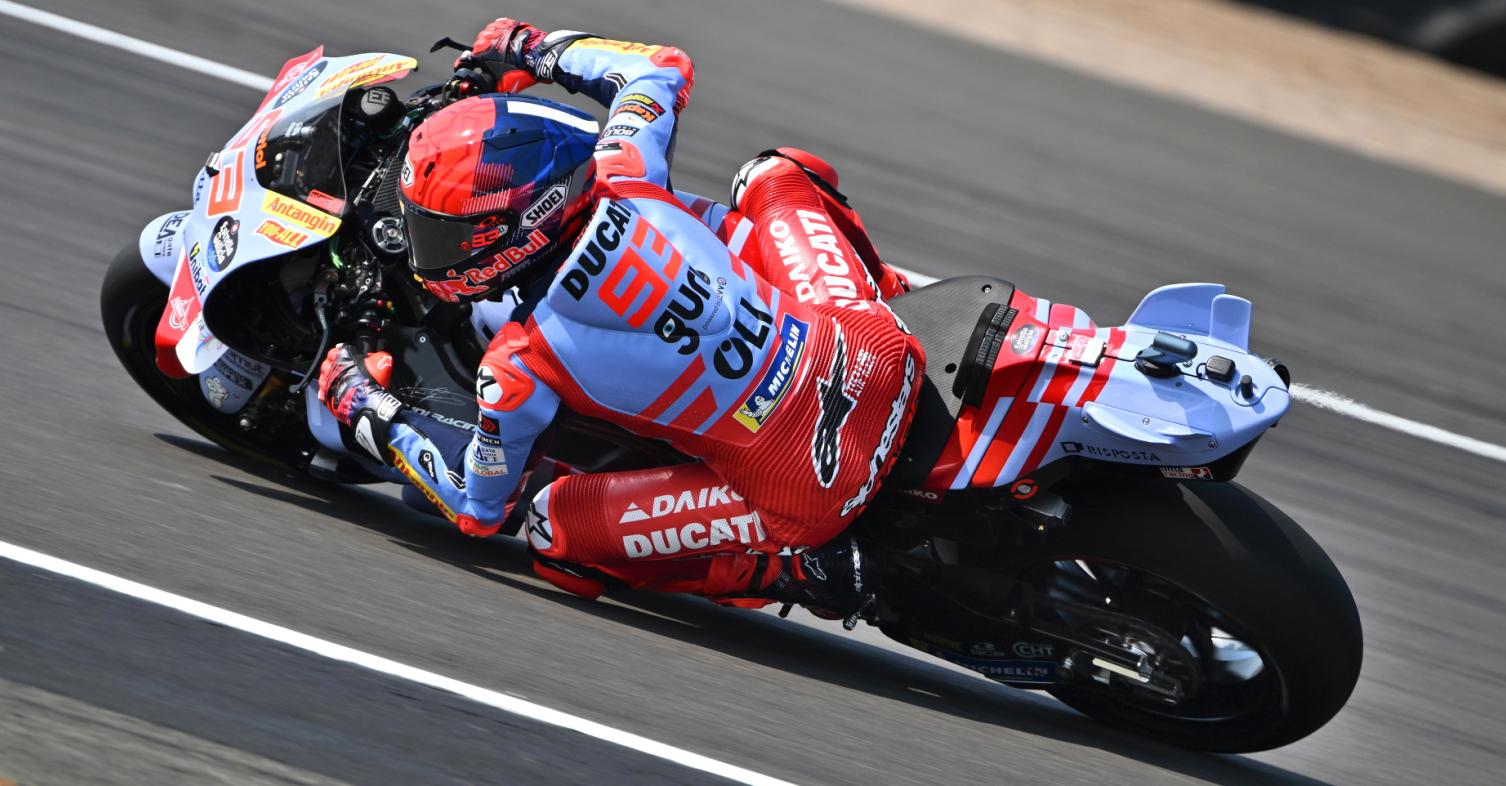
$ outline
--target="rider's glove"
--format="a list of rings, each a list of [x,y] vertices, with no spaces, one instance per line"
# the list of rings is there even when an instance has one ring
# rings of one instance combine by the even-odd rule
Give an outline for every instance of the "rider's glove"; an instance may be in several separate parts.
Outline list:
[[[388,353],[380,352],[362,357],[341,343],[330,350],[321,366],[318,393],[320,399],[340,423],[350,428],[356,445],[382,463],[388,463],[388,441],[392,421],[404,407],[401,401],[384,389],[391,376],[392,358]]]
[[[532,25],[506,17],[496,19],[479,33],[469,53],[461,56],[456,62],[456,66],[496,63],[520,69],[535,80],[548,83],[553,81],[555,67],[565,48],[573,41],[593,36],[575,31],[562,31],[547,33]],[[510,82],[505,74],[500,83],[505,86]]]

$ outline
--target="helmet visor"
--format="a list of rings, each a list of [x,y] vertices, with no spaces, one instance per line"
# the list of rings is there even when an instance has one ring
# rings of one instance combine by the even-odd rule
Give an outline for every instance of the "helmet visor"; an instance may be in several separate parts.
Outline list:
[[[412,268],[419,273],[439,273],[449,268],[464,268],[489,247],[511,240],[517,226],[517,214],[511,211],[471,217],[456,217],[431,212],[402,199],[405,226],[409,241]]]

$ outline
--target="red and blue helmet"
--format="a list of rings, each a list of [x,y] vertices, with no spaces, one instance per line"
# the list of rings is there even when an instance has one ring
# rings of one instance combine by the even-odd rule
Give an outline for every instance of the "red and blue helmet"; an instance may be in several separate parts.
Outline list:
[[[459,101],[430,116],[411,134],[400,177],[400,194],[412,269],[432,294],[449,302],[476,301],[523,282],[546,269],[566,247],[583,217],[597,125],[589,115],[561,103],[513,95],[485,95]]]

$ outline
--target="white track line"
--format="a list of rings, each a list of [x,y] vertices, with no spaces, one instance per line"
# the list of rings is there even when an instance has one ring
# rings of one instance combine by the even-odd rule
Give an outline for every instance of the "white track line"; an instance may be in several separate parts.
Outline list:
[[[165,607],[317,655],[451,693],[535,721],[575,731],[594,738],[741,783],[762,786],[793,786],[783,781],[547,707],[315,637],[18,546],[0,540],[0,557],[78,580],[137,599]]]
[[[147,57],[264,91],[270,88],[272,80],[243,70],[97,27],[7,0],[0,0],[1,13]],[[1297,384],[1291,390],[1294,399],[1341,415],[1506,463],[1506,448],[1375,409],[1339,394]],[[936,282],[936,277],[901,269],[917,286]]]
[[[1297,383],[1291,386],[1292,397],[1296,400],[1352,418],[1498,461],[1506,462],[1506,447],[1451,432],[1420,422],[1381,411],[1337,393]]]
[[[109,30],[90,24],[7,0],[0,0],[0,13],[88,40],[134,53],[158,61],[222,79],[237,84],[264,91],[271,87],[273,80],[267,77]]]

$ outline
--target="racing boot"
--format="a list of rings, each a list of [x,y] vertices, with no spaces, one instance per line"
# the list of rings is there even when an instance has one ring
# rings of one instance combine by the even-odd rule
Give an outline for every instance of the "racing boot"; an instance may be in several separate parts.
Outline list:
[[[845,628],[851,629],[874,598],[872,584],[863,555],[856,541],[849,536],[840,536],[823,546],[780,557],[780,572],[758,595],[778,602],[802,605],[818,615],[831,619],[843,619]]]

